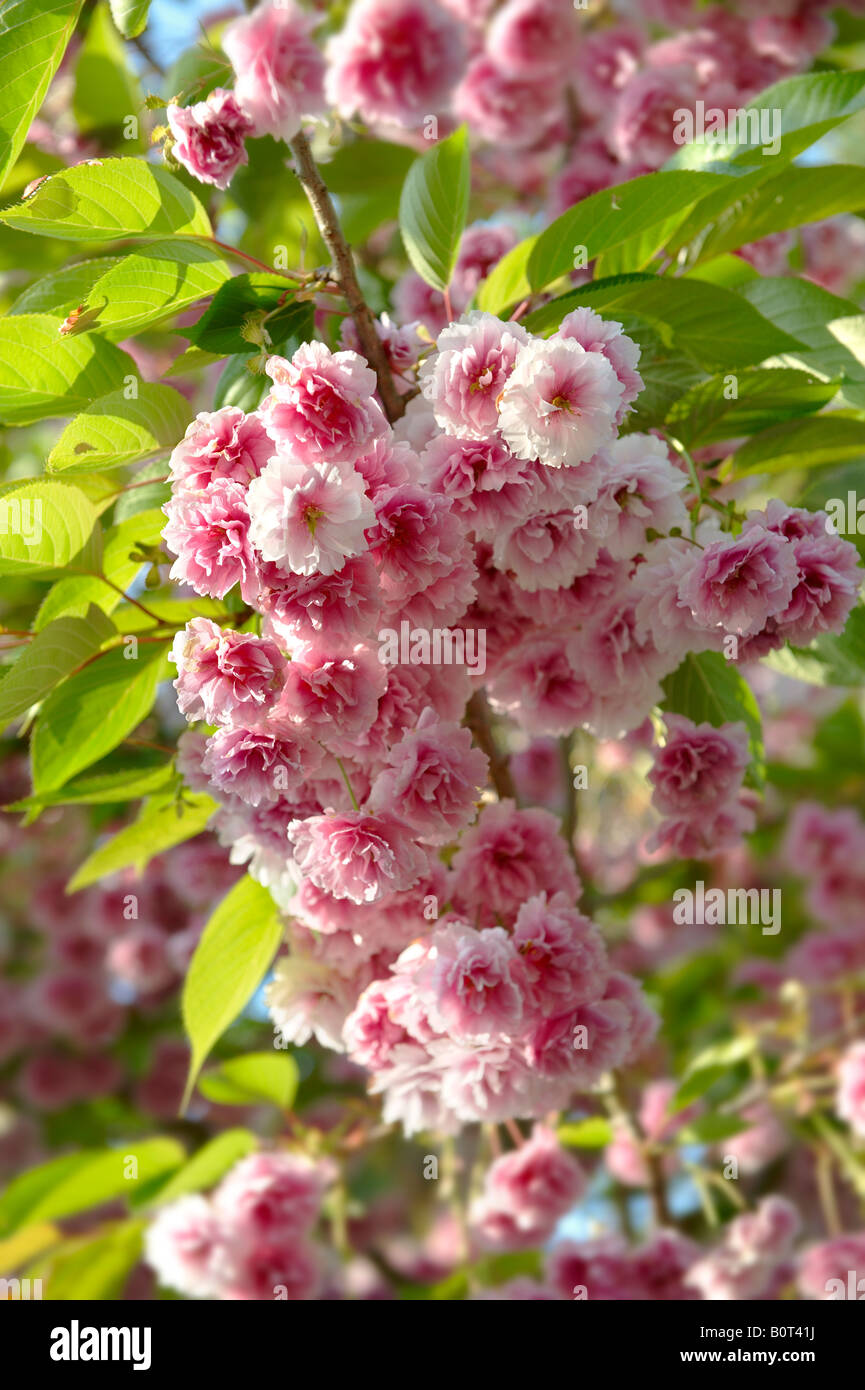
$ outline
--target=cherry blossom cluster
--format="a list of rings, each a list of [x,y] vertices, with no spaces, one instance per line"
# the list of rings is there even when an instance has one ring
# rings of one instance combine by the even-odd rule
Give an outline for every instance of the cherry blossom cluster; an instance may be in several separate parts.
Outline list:
[[[322,1201],[334,1174],[328,1161],[315,1162],[301,1155],[279,1152],[258,1152],[238,1162],[209,1197],[187,1194],[162,1208],[147,1229],[145,1256],[160,1284],[194,1298],[229,1300],[308,1300],[318,1298],[324,1279],[323,1255],[311,1237],[320,1216]]]
[[[834,36],[830,0],[772,0],[740,7],[696,4],[620,5],[621,17],[600,25],[568,0],[511,0],[499,7],[482,0],[353,0],[343,30],[322,43],[313,36],[318,20],[289,0],[264,0],[252,12],[226,26],[221,42],[235,74],[233,91],[220,87],[189,107],[170,102],[166,115],[172,158],[201,181],[224,189],[247,158],[245,139],[266,134],[290,142],[306,120],[334,112],[347,119],[359,117],[372,131],[400,139],[422,140],[431,117],[448,125],[464,119],[482,145],[478,156],[498,178],[531,193],[556,174],[550,212],[555,215],[593,193],[659,167],[676,152],[681,112],[739,110],[769,84],[805,69]],[[865,238],[855,217],[838,217],[807,227],[799,234],[804,274],[840,294],[865,273]],[[767,275],[788,273],[795,236],[783,230],[745,248],[741,253]],[[416,298],[424,293],[413,271],[408,278]],[[413,312],[400,316],[407,325],[424,315]],[[659,24],[677,32],[654,38]]]
[[[30,835],[6,815],[0,821],[0,839],[4,861],[0,882],[4,911],[5,941],[0,967],[0,1057],[5,1073],[0,1098],[43,1115],[132,1086],[132,1079],[112,1049],[134,1019],[148,1020],[155,1031],[165,1003],[175,995],[197,943],[211,904],[238,879],[225,851],[212,835],[203,835],[152,861],[142,879],[127,870],[71,896],[64,891],[71,873],[84,856],[92,836],[83,814],[75,807],[44,815],[41,836]],[[151,1114],[160,1109],[156,1094],[164,1088],[167,1059],[177,1050],[186,1059],[186,1048],[166,1039],[157,1040],[154,1065],[161,1078],[154,1087],[148,1074],[135,1087],[137,1103]],[[26,785],[26,771],[11,760],[2,766],[2,801],[11,803]],[[179,1088],[161,1112],[174,1116],[182,1089],[182,1075]]]
[[[732,637],[743,657],[842,628],[858,592],[858,551],[826,529],[824,517],[776,502],[749,515],[736,536],[705,520],[690,537],[685,472],[656,436],[619,432],[641,388],[638,349],[617,324],[579,307],[549,339],[475,310],[446,327],[417,366],[420,391],[395,431],[377,401],[375,376],[360,355],[315,341],[265,363],[272,389],[253,413],[230,407],[198,416],[173,454],[165,540],[176,556],[171,577],[217,600],[237,587],[249,616],[238,631],[195,617],[174,641],[179,707],[196,729],[183,737],[179,765],[189,781],[218,799],[217,834],[292,913],[291,947],[270,989],[271,1011],[285,1038],[302,1043],[311,1033],[369,1067],[388,1116],[411,1129],[495,1117],[540,1115],[644,1047],[651,1025],[630,979],[612,973],[597,929],[574,908],[580,888],[555,816],[502,801],[477,808],[488,778],[487,758],[460,722],[482,682],[492,709],[529,735],[563,735],[577,727],[616,738],[641,725],[662,696],[661,682],[690,651],[718,650]],[[653,775],[663,843],[683,852],[696,836],[712,847],[738,838],[753,822],[739,795],[747,751],[742,730],[696,728],[672,717]],[[485,668],[428,664],[430,656],[382,657],[387,633],[453,632],[485,634]]]
[[[865,1233],[849,1234],[794,1249],[802,1222],[795,1206],[784,1197],[771,1196],[761,1199],[756,1208],[732,1220],[715,1247],[702,1247],[676,1231],[660,1229],[639,1246],[630,1245],[622,1235],[610,1234],[579,1242],[564,1239],[555,1243],[547,1254],[544,1281],[519,1278],[482,1292],[478,1298],[511,1301],[576,1299],[615,1301],[774,1301],[797,1292],[801,1298],[830,1301],[849,1297],[850,1271],[859,1279],[865,1276]]]

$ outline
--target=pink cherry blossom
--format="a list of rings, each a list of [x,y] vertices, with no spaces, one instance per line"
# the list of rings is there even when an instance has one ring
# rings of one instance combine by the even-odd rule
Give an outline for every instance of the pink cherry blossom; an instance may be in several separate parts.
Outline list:
[[[386,432],[387,421],[374,395],[377,383],[374,372],[358,354],[352,351],[331,352],[321,341],[311,341],[301,345],[290,360],[274,355],[268,359],[265,369],[275,385],[260,407],[261,417],[274,442],[295,461],[315,465],[351,465]]]
[[[520,982],[528,1005],[542,1015],[556,1015],[566,1008],[601,996],[608,980],[609,970],[603,938],[592,922],[571,906],[567,895],[561,892],[550,895],[544,892],[532,896],[520,907],[512,936],[521,961],[516,976]]]
[[[345,26],[328,44],[327,101],[347,118],[357,114],[368,123],[386,122],[408,127],[422,124],[425,115],[442,110],[463,69],[466,53],[462,26],[434,0],[355,0]]]
[[[239,166],[248,162],[244,141],[254,128],[254,123],[241,108],[235,95],[218,87],[203,101],[185,108],[169,102],[166,113],[167,123],[174,140],[171,150],[172,157],[199,181],[225,189]]]
[[[442,721],[431,707],[426,708],[414,730],[407,733],[388,753],[386,767],[374,781],[369,800],[371,809],[400,816],[418,837],[428,843],[444,843],[454,838],[473,818],[475,805],[487,776],[487,760],[482,751],[472,748],[471,733],[454,724]]]
[[[221,628],[207,618],[194,618],[175,637],[171,657],[178,669],[178,679],[174,682],[178,697],[178,707],[190,721],[201,720],[208,724],[247,723],[252,715],[265,713],[274,700],[284,677],[285,661],[277,645],[269,640]]]
[[[748,735],[744,724],[726,724],[718,728],[706,723],[698,725],[681,715],[665,714],[667,741],[656,752],[648,779],[653,787],[652,802],[662,814],[670,816],[694,816],[724,803],[739,792],[749,759]]]
[[[409,888],[420,876],[425,866],[425,857],[409,836],[402,824],[391,816],[355,811],[343,814],[332,813],[291,822],[288,831],[299,867],[318,886],[338,898],[348,898],[357,903],[373,903],[386,893]]]
[[[481,440],[495,433],[498,420],[497,402],[515,362],[518,350],[528,342],[528,334],[517,324],[507,324],[489,314],[473,311],[447,328],[438,337],[436,354],[421,365],[420,380],[424,394],[431,402],[439,425],[449,434]]]
[[[520,349],[513,370],[502,393],[499,427],[506,444],[520,457],[537,458],[551,467],[574,466],[587,461],[613,439],[616,417],[624,390],[608,360],[601,353],[587,352],[573,339],[534,340]]]
[[[581,306],[564,317],[555,338],[576,340],[587,352],[599,352],[609,361],[622,387],[622,397],[616,417],[616,424],[620,424],[645,385],[637,369],[641,354],[640,346],[623,332],[622,325],[614,320],[604,320],[589,307]]]
[[[707,546],[678,587],[678,597],[688,605],[695,620],[706,629],[722,628],[725,632],[747,636],[760,632],[769,619],[777,616],[787,608],[795,590],[798,572],[793,547],[776,534],[756,524],[735,538],[726,537]]]
[[[221,599],[238,583],[244,601],[253,602],[255,593],[254,563],[249,534],[250,521],[245,491],[239,483],[220,479],[212,482],[206,492],[177,491],[164,509],[169,520],[163,533],[166,544],[176,557],[170,572],[171,578],[190,585],[197,593]]]
[[[319,462],[306,464],[298,461],[289,454],[278,454],[248,489],[251,541],[264,558],[285,571],[301,575],[329,575],[340,570],[348,557],[362,554],[366,548],[365,529],[374,523],[375,513],[363,487],[363,480],[353,470],[346,473],[335,464]]]
[[[453,901],[468,920],[493,921],[496,916],[512,922],[526,899],[539,892],[564,892],[572,902],[579,896],[580,886],[555,816],[539,808],[517,810],[512,801],[486,805],[475,824],[463,835],[460,847],[453,861],[454,872]]]
[[[326,1165],[315,1163],[302,1155],[260,1152],[241,1160],[225,1176],[213,1195],[214,1210],[233,1236],[255,1241],[267,1239],[278,1241],[304,1232],[313,1225],[318,1215],[329,1175]]]
[[[520,76],[506,71],[486,53],[473,59],[454,95],[454,111],[487,141],[507,148],[520,149],[537,144],[557,122],[563,109],[561,98],[550,90],[550,82],[545,78]]]
[[[235,96],[254,124],[257,135],[268,134],[288,142],[299,132],[303,117],[317,115],[323,108],[324,59],[319,48],[308,36],[316,21],[289,0],[263,0],[251,13],[231,23],[222,34],[222,45],[236,72]]]
[[[274,453],[273,443],[257,414],[247,415],[236,407],[227,406],[215,412],[198,414],[188,427],[184,438],[173,450],[170,463],[170,473],[175,490],[182,488],[197,491],[206,490],[216,479],[224,479],[246,485],[259,474]]]

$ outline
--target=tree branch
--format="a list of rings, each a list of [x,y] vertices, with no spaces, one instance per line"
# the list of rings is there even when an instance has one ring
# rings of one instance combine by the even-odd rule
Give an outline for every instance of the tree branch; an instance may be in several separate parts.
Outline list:
[[[498,749],[491,731],[489,717],[489,709],[483,691],[476,691],[467,704],[464,722],[473,735],[476,743],[489,759],[490,775],[499,800],[510,799],[516,801],[516,792],[507,756]]]
[[[390,423],[402,418],[404,403],[396,388],[382,343],[377,334],[373,315],[361,292],[351,251],[345,239],[330,195],[312,155],[307,136],[301,131],[289,142],[295,161],[297,174],[311,205],[317,225],[331,257],[334,270],[355,324],[361,349],[376,373],[379,393]]]

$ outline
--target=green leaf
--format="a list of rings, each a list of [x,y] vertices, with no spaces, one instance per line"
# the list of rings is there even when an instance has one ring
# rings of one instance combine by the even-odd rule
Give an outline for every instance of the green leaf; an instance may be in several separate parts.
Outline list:
[[[7,0],[0,10],[0,189],[16,159],[74,31],[81,8],[81,0]]]
[[[861,208],[865,203],[865,189],[860,165],[831,165],[821,167],[787,168],[745,193],[723,211],[700,239],[695,261],[708,260],[770,235]]]
[[[171,387],[161,384],[143,383],[137,386],[137,395],[129,400],[122,389],[96,400],[66,426],[50,453],[47,462],[48,472],[67,474],[113,468],[138,461],[146,456],[173,448],[182,438],[191,417],[191,407],[185,397]]]
[[[75,83],[73,110],[79,130],[83,133],[99,132],[109,136],[127,136],[129,116],[137,119],[143,107],[143,96],[138,82],[127,64],[124,46],[111,20],[107,3],[101,3],[92,13],[84,41],[80,48],[75,68]],[[134,142],[141,147],[140,135]]]
[[[105,274],[94,283],[87,296],[85,307],[97,316],[90,323],[90,329],[130,332],[177,314],[216,292],[229,277],[229,270],[217,249],[194,241],[178,239],[171,241],[155,241],[107,267]]]
[[[808,469],[865,457],[865,421],[833,412],[799,421],[789,421],[762,431],[744,444],[734,455],[735,476],[757,473],[775,474],[800,469]]]
[[[622,318],[624,330],[640,346],[639,370],[644,386],[623,425],[623,432],[642,431],[662,427],[672,406],[690,389],[705,379],[706,374],[687,352],[675,346],[668,346],[659,332],[641,320],[623,313]]]
[[[399,205],[400,230],[410,263],[419,275],[434,288],[443,292],[448,286],[458,253],[459,243],[466,224],[470,189],[470,159],[466,126],[462,126],[412,165],[406,177]]]
[[[718,1082],[729,1077],[732,1063],[716,1062],[689,1069],[669,1106],[670,1113],[675,1114],[703,1096]],[[734,1060],[744,1060],[738,1057]]]
[[[80,241],[107,241],[130,237],[211,236],[211,226],[199,200],[163,167],[132,158],[111,158],[70,168],[47,179],[28,200],[0,212],[0,221],[11,227],[41,235]]]
[[[652,326],[667,346],[675,346],[711,372],[757,364],[770,355],[803,346],[761,315],[743,296],[713,284],[687,279],[635,274],[592,283],[548,303],[526,317],[524,324],[530,331],[544,334],[558,327],[564,315],[584,304],[606,315],[632,313]],[[712,333],[707,333],[706,324],[711,323]]]
[[[697,1054],[688,1064],[685,1075],[690,1076],[709,1067],[719,1066],[728,1068],[750,1057],[757,1050],[757,1040],[753,1035],[737,1037],[708,1045]]]
[[[309,325],[313,307],[306,303],[296,304],[293,297],[294,287],[284,276],[262,272],[253,272],[232,277],[226,281],[216,293],[211,304],[196,324],[186,328],[185,333],[196,346],[206,351],[223,355],[249,352],[253,345],[241,332],[248,315],[265,313],[271,314],[264,326],[274,346]]]
[[[854,303],[834,295],[812,282],[792,277],[760,277],[743,287],[741,292],[764,316],[802,343],[805,348],[786,352],[779,357],[778,364],[799,366],[824,379],[843,377],[865,382],[865,354],[861,332],[862,316]],[[861,327],[858,338],[851,331],[857,324]]]
[[[755,698],[749,686],[732,663],[716,652],[704,652],[699,654],[689,653],[674,673],[663,681],[664,698],[662,711],[683,715],[697,724],[707,722],[717,728],[728,722],[743,722],[748,729],[751,760],[751,774],[758,783],[762,780],[764,758],[761,714]]]
[[[677,1132],[675,1141],[679,1144],[698,1144],[713,1143],[736,1135],[751,1127],[750,1123],[733,1115],[717,1114],[708,1114],[697,1119]]]
[[[250,371],[247,365],[255,354],[230,356],[217,383],[214,394],[214,411],[227,406],[234,406],[250,412],[256,409],[271,384],[270,379],[265,374]]]
[[[644,175],[591,195],[565,212],[535,239],[527,263],[528,280],[532,290],[537,292],[574,269],[577,250],[581,251],[587,261],[652,228],[658,228],[658,238],[651,254],[662,245],[672,216],[684,211],[717,185],[720,175],[685,171]],[[652,243],[650,238],[643,246],[643,264],[649,260],[648,248]],[[505,259],[517,257],[518,246]]]
[[[98,657],[56,689],[43,704],[35,728],[31,745],[33,786],[35,794],[56,790],[78,773],[110,752],[146,718],[152,708],[158,683],[170,673],[166,658],[167,643],[144,646],[135,659],[126,659],[126,643]]]
[[[408,147],[377,140],[361,139],[340,146],[331,160],[322,167],[322,174],[329,190],[338,197],[340,220],[347,239],[360,244],[379,226],[398,219],[400,196],[405,177],[418,156]]]
[[[612,1126],[609,1121],[602,1117],[591,1117],[578,1122],[560,1125],[556,1131],[559,1141],[566,1146],[586,1148],[602,1148],[610,1142],[613,1136]]]
[[[125,352],[98,336],[60,336],[60,321],[48,314],[24,314],[0,318],[0,423],[23,425],[60,415],[70,415],[123,384],[126,378],[138,380],[135,364]]]
[[[406,146],[379,140],[360,139],[341,145],[330,160],[320,167],[329,191],[340,196],[355,194],[365,195],[394,187],[400,188],[410,168],[417,159],[415,152]]]
[[[9,311],[10,315],[31,314],[46,314],[63,319],[85,302],[94,284],[112,267],[122,263],[124,257],[106,256],[85,261],[54,271],[33,282],[16,300]]]
[[[59,580],[47,594],[37,613],[34,625],[38,632],[49,622],[63,615],[83,616],[92,602],[107,614],[113,612],[122,601],[122,595],[117,589],[126,590],[143,566],[141,560],[133,557],[137,545],[158,545],[166,519],[160,509],[138,513],[105,532],[101,571],[116,587],[112,587],[95,575],[71,575]]]
[[[477,294],[477,306],[483,311],[499,315],[510,306],[531,295],[532,290],[528,277],[528,263],[538,237],[526,238],[499,260],[479,287]]]
[[[110,0],[111,15],[118,30],[125,38],[130,39],[139,36],[146,27],[150,0]]]
[[[693,143],[685,146],[667,163],[666,169],[725,169],[732,174],[734,165],[765,170],[770,177],[781,159],[789,161],[862,108],[865,103],[865,72],[820,72],[785,79],[765,89],[748,104],[746,111],[781,110],[781,149],[777,155],[764,157],[759,140],[752,140],[747,126],[749,138],[738,144]]]
[[[39,1259],[29,1273],[41,1275],[53,1301],[113,1300],[120,1299],[129,1275],[141,1256],[145,1223],[139,1220],[113,1223],[100,1229],[99,1234],[72,1238]]]
[[[164,1137],[126,1141],[119,1148],[107,1150],[87,1150],[52,1160],[13,1179],[0,1199],[0,1231],[10,1232],[27,1223],[63,1218],[135,1192],[141,1185],[162,1174],[177,1169],[187,1156],[177,1140]]]
[[[732,378],[737,395],[733,400],[727,398],[731,389],[731,376],[716,376],[693,387],[676,401],[666,418],[665,427],[689,449],[701,448],[707,444],[753,434],[786,418],[794,419],[817,411],[829,403],[837,393],[838,381],[822,382],[799,370],[778,368],[743,371]]]
[[[183,988],[182,1011],[185,1028],[193,1050],[184,1108],[187,1103],[199,1071],[212,1046],[243,1009],[259,985],[278,948],[283,932],[282,920],[267,890],[246,875],[226,896],[209,919],[191,962]]]
[[[85,618],[65,617],[50,623],[29,643],[0,684],[0,730],[41,700],[61,681],[104,644],[115,632],[113,624],[95,605],[91,605]]]
[[[218,1067],[200,1075],[197,1088],[201,1094],[217,1104],[248,1105],[268,1102],[284,1110],[291,1110],[300,1080],[297,1065],[293,1058],[285,1052],[270,1051],[253,1053],[225,1060]]]
[[[865,608],[860,606],[853,609],[842,634],[822,634],[810,647],[802,649],[789,646],[768,654],[764,660],[771,668],[788,677],[823,686],[858,688],[865,683]]]
[[[38,814],[43,808],[54,805],[89,805],[114,804],[132,801],[166,789],[173,783],[175,776],[173,762],[154,750],[128,748],[119,753],[111,754],[82,776],[67,783],[58,791],[30,797],[11,804],[4,809]]]
[[[68,568],[90,569],[98,566],[101,553],[101,531],[97,525],[97,512],[92,502],[77,488],[68,484],[42,478],[0,485],[0,575],[38,575],[44,578]]]
[[[204,793],[184,793],[182,800],[171,796],[155,797],[144,804],[136,821],[119,832],[91,854],[70,881],[66,892],[73,893],[123,868],[131,866],[140,872],[154,856],[201,833],[219,805]]]
[[[121,492],[114,505],[113,515],[115,522],[125,521],[138,514],[160,508],[171,498],[171,485],[166,481],[168,473],[167,459],[161,458],[144,465],[135,474],[134,485]]]
[[[180,1170],[170,1177],[165,1185],[159,1188],[152,1200],[154,1205],[160,1206],[186,1194],[206,1190],[214,1186],[235,1163],[258,1147],[258,1139],[250,1130],[243,1128],[234,1128],[225,1131],[205,1143]]]

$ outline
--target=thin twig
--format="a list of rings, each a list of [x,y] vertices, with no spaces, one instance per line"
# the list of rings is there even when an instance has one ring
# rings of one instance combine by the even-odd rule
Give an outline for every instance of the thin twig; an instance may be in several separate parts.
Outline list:
[[[363,296],[358,282],[352,254],[342,230],[331,197],[313,157],[307,137],[301,130],[290,142],[299,180],[309,200],[318,227],[332,260],[334,271],[354,321],[362,351],[377,374],[379,392],[385,411],[392,424],[404,413],[404,400],[397,391],[382,343],[377,334],[373,315]]]

